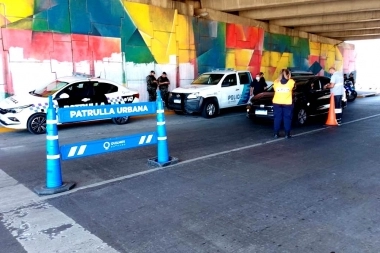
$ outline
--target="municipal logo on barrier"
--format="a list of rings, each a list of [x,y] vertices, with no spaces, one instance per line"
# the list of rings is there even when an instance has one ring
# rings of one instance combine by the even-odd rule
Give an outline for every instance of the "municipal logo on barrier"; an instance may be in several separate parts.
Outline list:
[[[61,146],[61,154],[62,160],[66,160],[84,157],[88,156],[117,151],[139,147],[156,144],[157,142],[157,132],[148,132],[146,133],[141,133],[139,134],[100,140],[85,142],[78,143],[66,145]]]

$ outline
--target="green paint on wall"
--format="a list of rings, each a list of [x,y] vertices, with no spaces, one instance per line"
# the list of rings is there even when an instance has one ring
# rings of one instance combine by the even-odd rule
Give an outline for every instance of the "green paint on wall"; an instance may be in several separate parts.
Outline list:
[[[46,19],[34,19],[33,21],[32,30],[35,31],[49,31],[48,23]]]

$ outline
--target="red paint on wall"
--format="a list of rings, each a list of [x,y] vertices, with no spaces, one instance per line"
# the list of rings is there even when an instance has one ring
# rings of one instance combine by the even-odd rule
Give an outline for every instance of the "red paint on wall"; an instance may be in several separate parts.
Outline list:
[[[256,49],[252,55],[248,68],[252,75],[254,76],[258,73],[260,72],[261,62],[262,56],[262,52]]]
[[[320,58],[319,56],[311,55],[310,54],[308,61],[309,59],[309,66],[313,65],[315,62],[319,62]]]
[[[109,38],[93,36],[89,36],[89,50],[93,52],[93,56],[94,60],[102,60],[106,57],[110,57],[113,53],[121,53],[121,39],[117,38]]]
[[[226,33],[226,48],[251,49],[258,50],[262,51],[263,47],[264,34],[264,30],[256,27],[249,27],[240,25],[232,24],[227,24]]]
[[[107,57],[111,57],[112,53],[121,53],[121,38],[110,38],[84,35],[64,34],[45,32],[33,32],[29,30],[24,30],[8,29],[2,28],[3,38],[4,50],[8,50],[12,47],[16,47],[23,48],[24,59],[33,59],[41,61],[51,59],[63,62],[73,62],[73,53],[75,57],[74,61],[90,60],[93,58],[87,57],[93,53],[94,57],[94,60],[102,60]]]
[[[8,68],[8,64],[12,59],[12,55],[9,55],[10,48],[22,48],[23,55],[23,59],[18,58],[14,60],[21,61],[27,61],[31,59],[35,61],[46,61],[55,60],[59,62],[69,62],[73,63],[74,72],[77,63],[84,61],[88,61],[91,67],[90,72],[93,71],[94,60],[101,60],[111,57],[113,53],[121,53],[121,38],[111,38],[72,34],[65,34],[46,32],[34,32],[30,30],[22,30],[2,28],[3,42],[0,57],[2,57],[4,64],[5,91],[10,94],[14,94],[12,78],[12,70]]]

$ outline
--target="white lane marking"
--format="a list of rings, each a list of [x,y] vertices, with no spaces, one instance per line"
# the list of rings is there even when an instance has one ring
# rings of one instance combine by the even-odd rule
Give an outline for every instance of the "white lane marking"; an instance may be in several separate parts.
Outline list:
[[[117,251],[92,234],[69,217],[51,205],[41,200],[41,198],[1,170],[0,171],[0,211],[2,214],[0,220],[8,230],[23,247],[28,253],[47,252],[99,252],[116,253]]]
[[[18,145],[20,146],[16,146],[4,147],[0,148],[0,150],[4,150],[4,151],[16,149],[23,148],[26,146],[22,145]]]
[[[136,177],[143,175],[149,174],[160,170],[167,169],[171,169],[180,165],[186,164],[201,160],[234,152],[256,147],[280,141],[284,141],[284,137],[279,139],[274,139],[255,144],[250,145],[211,154],[184,161],[181,161],[174,165],[170,165],[165,167],[161,167],[148,170],[132,174],[104,181],[81,187],[75,188],[71,190],[66,192],[53,195],[40,197],[42,199],[49,199],[56,198],[63,195],[67,195],[83,190],[97,187],[101,186]],[[310,134],[322,131],[334,127],[324,127],[308,131],[294,135],[295,136],[301,136]],[[362,121],[380,116],[380,114],[374,115],[355,120],[344,123],[342,124],[350,124]]]

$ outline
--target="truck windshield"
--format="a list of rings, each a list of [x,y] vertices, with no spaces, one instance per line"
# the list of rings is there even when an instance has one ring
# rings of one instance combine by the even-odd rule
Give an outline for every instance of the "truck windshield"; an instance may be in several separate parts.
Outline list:
[[[225,74],[201,74],[197,79],[192,82],[192,84],[205,85],[214,85],[218,84],[220,80],[221,80],[224,75]]]
[[[69,83],[56,80],[41,88],[37,89],[30,93],[33,95],[35,95],[43,97],[47,97],[54,94],[55,93],[67,85]]]

